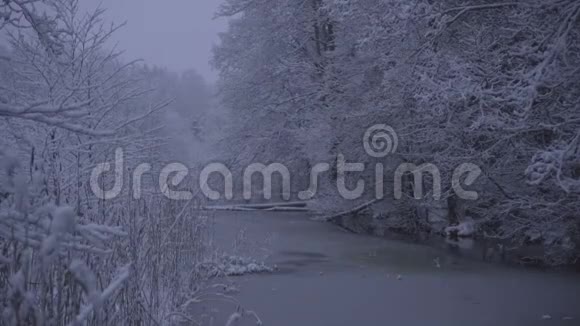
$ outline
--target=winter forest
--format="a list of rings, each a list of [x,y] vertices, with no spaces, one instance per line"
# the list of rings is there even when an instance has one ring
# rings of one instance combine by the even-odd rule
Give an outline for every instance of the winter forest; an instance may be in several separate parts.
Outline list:
[[[203,14],[224,24],[204,65],[215,74],[215,81],[194,69],[173,70],[125,53],[125,44],[117,38],[132,21],[112,19],[115,10],[88,0],[1,0],[0,5],[0,326],[42,325],[313,325],[572,325],[580,319],[580,65],[580,0],[215,0],[215,9]],[[149,0],[128,5],[136,13],[146,4],[171,13],[202,10],[202,3],[173,0],[161,3]],[[161,18],[144,22],[161,30],[170,23]],[[196,44],[195,36],[176,42]]]

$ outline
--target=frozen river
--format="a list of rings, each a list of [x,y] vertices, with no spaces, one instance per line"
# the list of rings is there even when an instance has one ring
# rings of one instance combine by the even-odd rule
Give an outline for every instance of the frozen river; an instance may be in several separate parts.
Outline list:
[[[233,242],[237,243],[235,251],[266,261],[270,265],[277,266],[277,272],[270,274],[255,274],[234,278],[240,291],[235,296],[245,308],[255,311],[266,326],[444,325],[580,325],[580,276],[572,274],[526,270],[519,268],[498,266],[465,260],[441,250],[421,245],[352,234],[332,225],[313,221],[303,214],[259,212],[255,213],[221,212],[215,216],[217,242],[224,245],[224,250],[230,250]],[[257,325],[249,318],[244,318],[239,325]],[[224,325],[223,320],[214,325]]]

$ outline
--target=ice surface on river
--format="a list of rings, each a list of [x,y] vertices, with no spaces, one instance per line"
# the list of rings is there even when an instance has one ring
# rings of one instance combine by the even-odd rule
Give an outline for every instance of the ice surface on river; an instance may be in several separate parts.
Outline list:
[[[216,216],[216,240],[227,248],[240,230],[246,230],[245,237],[258,243],[267,236],[273,239],[268,245],[269,253],[265,264],[278,267],[273,273],[247,275],[234,279],[241,291],[235,296],[242,307],[256,312],[265,325],[282,326],[425,325],[546,325],[543,315],[551,315],[550,325],[575,325],[579,317],[580,279],[577,275],[550,273],[495,266],[463,259],[459,253],[452,255],[442,250],[415,244],[351,234],[329,224],[312,221],[300,214],[262,212],[258,213],[223,212]],[[225,324],[234,307],[225,303],[219,310],[222,314],[215,324]],[[258,245],[249,249],[241,256],[258,257],[260,261],[263,256]],[[255,318],[241,318],[239,325],[255,325]],[[432,262],[438,258],[439,268]]]

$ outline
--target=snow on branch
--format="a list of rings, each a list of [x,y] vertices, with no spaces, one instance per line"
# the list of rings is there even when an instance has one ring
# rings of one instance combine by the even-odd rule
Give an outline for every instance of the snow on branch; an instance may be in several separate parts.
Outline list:
[[[530,184],[534,185],[538,185],[550,178],[553,178],[558,186],[567,193],[576,192],[580,192],[580,176],[576,176],[580,170],[580,132],[567,144],[561,148],[556,148],[538,153],[533,157],[531,165],[526,170],[526,175]]]

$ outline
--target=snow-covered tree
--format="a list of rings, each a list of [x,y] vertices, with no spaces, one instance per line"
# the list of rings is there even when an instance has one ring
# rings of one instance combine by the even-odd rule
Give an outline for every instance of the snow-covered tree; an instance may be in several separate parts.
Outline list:
[[[258,1],[228,0],[219,14],[230,17],[230,27],[215,50],[214,62],[220,73],[221,97],[232,113],[235,129],[229,142],[246,154],[245,159],[293,161],[303,158],[310,163],[333,161],[339,152],[360,162],[373,162],[365,153],[360,142],[365,130],[374,124],[385,123],[395,128],[402,142],[391,163],[434,163],[445,181],[442,202],[412,200],[388,204],[403,209],[408,215],[407,231],[441,231],[416,213],[427,207],[449,210],[446,223],[457,223],[468,217],[476,218],[479,236],[510,240],[516,247],[541,243],[545,249],[544,261],[553,264],[572,262],[578,256],[579,221],[577,212],[579,126],[578,111],[580,4],[576,1],[426,1],[373,0],[358,2],[337,0],[287,1]],[[453,172],[462,163],[476,164],[484,172],[475,186],[481,197],[473,202],[462,201],[453,195],[451,184]]]

